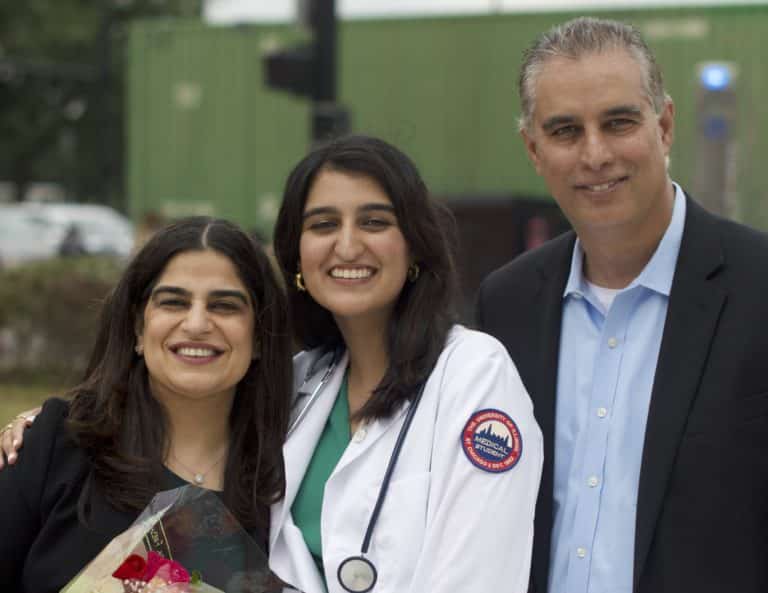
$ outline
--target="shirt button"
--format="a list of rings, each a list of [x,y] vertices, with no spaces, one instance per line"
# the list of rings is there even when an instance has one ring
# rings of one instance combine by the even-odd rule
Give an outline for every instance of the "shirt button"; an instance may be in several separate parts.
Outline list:
[[[587,552],[586,548],[582,547],[578,547],[576,550],[576,554],[578,558],[585,558]]]
[[[606,417],[608,412],[606,408],[604,407],[599,407],[596,412],[598,417],[600,418],[604,418]]]
[[[367,431],[365,427],[360,427],[355,433],[353,437],[352,436],[352,441],[355,443],[361,443],[365,439],[367,435]]]
[[[612,349],[616,347],[618,343],[618,341],[616,338],[612,337],[607,340],[608,347]]]
[[[599,483],[599,479],[595,476],[592,476],[588,478],[587,482],[588,486],[592,488],[596,487]]]

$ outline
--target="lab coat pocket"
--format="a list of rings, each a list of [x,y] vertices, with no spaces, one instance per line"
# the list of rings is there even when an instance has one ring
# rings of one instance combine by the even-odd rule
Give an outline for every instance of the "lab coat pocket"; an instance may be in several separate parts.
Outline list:
[[[430,484],[430,472],[416,473],[391,482],[381,512],[379,524],[374,531],[373,544],[378,561],[382,591],[404,591],[408,586],[420,556],[425,534],[428,509],[428,499]]]

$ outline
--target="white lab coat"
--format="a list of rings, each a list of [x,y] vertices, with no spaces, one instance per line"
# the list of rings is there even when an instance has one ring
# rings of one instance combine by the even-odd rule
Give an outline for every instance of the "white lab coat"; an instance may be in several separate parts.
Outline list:
[[[531,401],[503,345],[488,335],[456,325],[429,378],[398,461],[373,535],[368,555],[379,573],[373,593],[456,593],[480,591],[526,593],[529,580],[534,512],[542,465],[542,436],[533,414]],[[359,552],[383,476],[407,410],[407,405],[388,419],[375,421],[354,436],[325,486],[321,520],[323,559],[328,593],[344,593],[336,574],[342,560]],[[323,593],[323,582],[300,531],[293,522],[290,509],[340,387],[348,361],[346,353],[304,417],[284,445],[287,484],[285,498],[272,507],[270,538],[270,566],[277,575],[306,593]],[[477,411],[493,408],[510,415],[522,434],[522,454],[516,465],[503,473],[490,473],[472,464],[462,448],[461,435],[466,423]],[[296,391],[319,353],[308,350],[295,357]]]

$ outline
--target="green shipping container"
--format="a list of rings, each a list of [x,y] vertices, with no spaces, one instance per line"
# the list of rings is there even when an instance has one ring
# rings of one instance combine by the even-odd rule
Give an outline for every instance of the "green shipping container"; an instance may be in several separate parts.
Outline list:
[[[286,173],[308,148],[309,112],[305,101],[264,88],[260,55],[265,48],[293,43],[300,37],[295,28],[284,25],[228,27],[211,27],[188,21],[139,22],[130,30],[128,97],[128,193],[132,216],[138,220],[149,212],[175,216],[197,212],[226,216],[269,236]],[[416,160],[435,195],[495,195],[548,196],[528,161],[515,125],[519,109],[515,84],[522,51],[539,32],[577,13],[545,13],[414,19],[345,21],[339,25],[340,100],[351,111],[353,130],[379,135],[401,147]],[[643,31],[664,70],[667,89],[677,104],[677,128],[671,168],[672,176],[689,189],[694,187],[696,131],[694,106],[697,86],[695,64],[704,61],[729,61],[738,65],[738,116],[731,159],[735,218],[768,230],[768,169],[760,164],[768,149],[768,113],[761,101],[768,93],[767,54],[763,44],[768,34],[768,6],[754,6],[663,9],[594,13],[631,22]]]

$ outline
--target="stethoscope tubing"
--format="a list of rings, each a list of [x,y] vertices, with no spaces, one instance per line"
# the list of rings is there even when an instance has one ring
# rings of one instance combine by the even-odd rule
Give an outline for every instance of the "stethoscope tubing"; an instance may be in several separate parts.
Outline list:
[[[334,351],[331,361],[324,373],[320,381],[311,394],[308,401],[290,425],[287,432],[286,439],[290,436],[306,415],[318,397],[323,388],[334,371],[340,357],[338,351]],[[308,371],[303,383],[298,392],[301,393],[302,389],[309,379],[314,369],[314,364]]]
[[[374,529],[377,523],[391,480],[396,465],[406,437],[424,390],[425,383],[422,383],[408,410],[397,438],[382,480],[378,495],[365,532],[360,554],[356,556],[349,556],[340,563],[337,572],[337,578],[343,589],[350,593],[367,593],[373,590],[378,580],[378,571],[374,563],[366,557]],[[352,569],[351,582],[345,580],[345,573]]]
[[[372,536],[373,530],[378,520],[389,486],[391,479],[393,473],[403,445],[424,390],[424,384],[422,384],[419,389],[408,410],[406,417],[399,433],[383,478],[377,499],[375,504],[366,530],[361,549],[361,555],[365,555],[368,550]]]
[[[381,486],[365,532],[359,556],[351,556],[342,561],[338,568],[337,578],[344,589],[348,591],[364,593],[373,589],[377,580],[377,570],[374,564],[365,557],[368,551],[374,530],[379,518],[394,471],[406,438],[425,388],[426,382],[423,382],[419,387],[418,391],[411,403],[397,438],[383,477]],[[371,581],[364,589],[354,589],[342,580],[342,567],[350,561],[360,561],[371,570]],[[310,395],[308,401],[291,424],[286,435],[289,436],[299,424],[312,406],[335,369],[339,358],[339,352],[335,351],[332,358],[321,379]],[[299,393],[301,393],[304,386],[312,375],[314,369],[314,365],[308,371]]]

